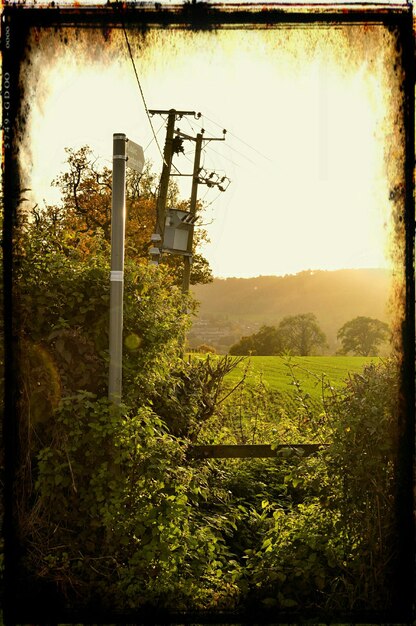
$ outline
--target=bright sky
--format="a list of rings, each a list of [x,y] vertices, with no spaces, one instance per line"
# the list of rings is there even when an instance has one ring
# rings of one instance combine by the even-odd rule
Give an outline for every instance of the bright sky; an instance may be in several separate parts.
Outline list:
[[[283,275],[309,269],[328,269],[388,266],[388,229],[391,207],[389,191],[401,175],[402,152],[397,140],[397,104],[400,100],[399,77],[392,72],[393,37],[381,26],[360,27],[348,26],[336,28],[285,28],[200,32],[154,29],[144,41],[138,33],[128,32],[147,107],[158,109],[186,109],[203,113],[201,119],[184,118],[175,125],[193,136],[203,127],[206,137],[221,137],[223,128],[227,129],[226,141],[206,142],[202,160],[205,169],[227,175],[232,181],[225,193],[201,185],[197,195],[207,205],[204,220],[211,242],[203,251],[217,276]],[[78,41],[60,42],[55,33],[40,39],[30,67],[26,72],[31,106],[27,142],[21,154],[34,202],[57,202],[57,191],[49,183],[64,168],[65,148],[88,144],[111,167],[112,133],[122,132],[145,148],[145,156],[152,160],[156,171],[161,172],[162,159],[152,134],[122,33],[113,34],[113,45],[103,44],[102,35],[80,34]],[[186,142],[185,155],[173,160],[182,173],[192,173],[194,142]],[[151,119],[162,151],[165,133],[164,118],[156,116]],[[190,195],[191,178],[179,178],[183,195]]]

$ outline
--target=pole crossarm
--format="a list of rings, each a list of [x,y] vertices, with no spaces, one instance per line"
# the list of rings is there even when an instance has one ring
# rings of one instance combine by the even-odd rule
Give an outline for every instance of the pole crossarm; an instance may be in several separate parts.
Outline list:
[[[175,132],[176,134],[189,140],[196,141],[197,138],[189,135],[183,132],[176,128]],[[212,137],[203,137],[203,141],[205,142],[216,141],[225,141],[225,136],[226,131],[224,131],[224,136],[216,138]],[[201,134],[203,134],[205,129],[201,129]]]
[[[218,138],[213,138],[215,137],[210,138],[204,137],[204,141],[206,142],[217,141],[225,141],[225,135],[224,137]]]
[[[195,117],[195,119],[199,119],[201,117],[201,113],[193,111],[176,110],[174,109],[167,110],[149,109],[149,114],[153,116],[154,115],[167,115],[173,112],[175,113],[175,118],[176,116],[178,120],[182,118],[183,116],[187,115],[191,115]]]
[[[197,138],[195,137],[193,137],[183,132],[178,129],[175,130],[176,135],[178,135],[185,138],[189,140],[196,141]],[[202,130],[201,133],[203,132]]]
[[[220,191],[225,191],[231,181],[225,175],[221,178],[216,172],[206,173],[206,177],[200,174],[206,171],[200,166],[201,152],[204,144],[213,141],[224,141],[227,130],[223,129],[223,137],[204,137],[205,130],[201,129],[195,137],[181,131],[179,127],[175,128],[175,121],[187,115],[192,115],[198,120],[202,114],[186,110],[179,110],[173,109],[149,109],[149,115],[167,115],[166,137],[163,158],[163,165],[157,201],[155,230],[151,240],[153,245],[148,249],[151,257],[151,264],[158,265],[161,259],[161,255],[165,251],[182,254],[184,263],[184,270],[182,288],[184,293],[189,292],[191,268],[193,253],[193,222],[189,231],[185,249],[184,235],[182,225],[175,226],[169,221],[168,216],[167,202],[169,181],[172,176],[187,176],[192,177],[192,186],[189,211],[192,217],[196,215],[197,205],[197,192],[199,184],[205,184],[210,187],[217,186]],[[193,174],[182,174],[172,163],[174,154],[184,153],[183,140],[195,141],[195,151]],[[169,246],[165,246],[165,228],[171,229],[168,232]],[[172,165],[178,173],[171,173]],[[223,185],[225,180],[229,184]]]
[[[196,141],[196,137],[192,137],[191,135],[188,135],[177,128],[175,131],[176,134],[185,139],[189,139],[191,141]],[[203,137],[203,141],[209,142],[210,141],[225,141],[225,136],[226,130],[224,130],[224,137]],[[205,132],[203,128],[200,133],[202,134]]]

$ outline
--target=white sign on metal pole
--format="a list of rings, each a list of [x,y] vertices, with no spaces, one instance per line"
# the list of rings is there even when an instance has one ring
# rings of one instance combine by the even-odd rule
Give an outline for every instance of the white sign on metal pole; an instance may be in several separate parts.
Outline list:
[[[144,153],[142,147],[128,139],[124,133],[113,134],[113,159],[112,192],[111,237],[111,261],[110,282],[109,349],[110,356],[109,373],[108,396],[114,405],[120,405],[122,394],[122,367],[123,345],[123,324],[124,256],[125,224],[126,212],[125,207],[126,185],[126,165],[140,174],[144,168]]]
[[[144,152],[142,146],[141,146],[130,140],[127,140],[127,166],[131,169],[141,174],[144,166]]]

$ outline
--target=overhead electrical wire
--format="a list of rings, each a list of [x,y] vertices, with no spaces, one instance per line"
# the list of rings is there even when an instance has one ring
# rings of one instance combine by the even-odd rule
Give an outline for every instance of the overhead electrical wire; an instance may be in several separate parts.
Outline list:
[[[239,167],[239,164],[234,161],[228,157],[223,154],[221,154],[215,150],[211,147],[210,146],[210,151],[213,152],[219,156],[220,156],[234,165],[234,166]],[[231,146],[226,146],[229,147]]]
[[[227,130],[227,134],[228,133],[236,139],[257,153],[265,159],[271,161],[269,162],[273,162],[271,158],[265,155],[257,149],[230,131]],[[212,120],[205,115],[202,116],[210,122],[221,128],[222,126],[213,120]]]
[[[185,119],[188,124],[190,127],[193,133],[196,134],[196,132],[188,117],[186,115]]]
[[[227,144],[227,148],[228,148],[232,150],[247,160],[254,165],[257,165],[256,162],[251,159],[246,155],[237,149],[233,146],[229,144]]]
[[[199,199],[202,204],[205,200],[205,196],[206,197],[210,190],[208,187],[205,191],[205,192],[202,198]],[[206,208],[205,206],[204,208]]]
[[[221,196],[222,192],[220,191],[211,201],[204,206],[204,210],[211,206],[211,205],[217,201],[220,196]],[[204,197],[205,199],[205,196]]]
[[[124,24],[122,24],[122,27],[126,42],[130,58],[136,78],[139,88],[145,110],[153,135],[155,141],[162,159],[165,164],[165,160],[156,135],[151,119],[145,98],[138,74],[133,56],[127,34]]]
[[[150,146],[153,142],[154,140],[155,142],[155,137],[152,137],[152,138],[144,148],[143,150],[146,151]],[[165,125],[165,119],[160,126],[156,133],[157,136],[161,130]]]
[[[210,135],[204,135],[204,139],[206,140],[207,144],[206,148],[208,148],[217,155],[221,156],[233,164],[233,165],[238,167],[239,164],[235,162],[231,159],[213,149],[209,144]],[[235,152],[248,161],[254,165],[258,164],[245,154],[239,150],[234,146],[226,142],[226,147],[231,150]],[[227,130],[226,132],[243,143],[244,143],[253,150],[257,152],[264,158],[269,159],[267,157],[245,142],[232,133]],[[209,118],[202,114],[203,118],[221,128],[223,127]],[[196,132],[189,121],[187,120],[191,127],[194,133]]]
[[[145,110],[152,131],[153,137],[146,147],[146,150],[154,140],[156,144],[163,161],[166,164],[161,148],[157,139],[157,135],[166,122],[164,121],[156,133],[153,126],[140,80],[138,74],[131,48],[130,44],[124,24],[122,24],[123,31],[129,55],[139,89]],[[234,137],[265,158],[267,158],[254,148],[232,133],[229,133]],[[226,147],[230,148],[254,164],[255,164],[251,159],[232,146],[229,145]],[[215,153],[229,161],[234,165],[239,166],[236,163],[224,155],[221,155],[210,147],[211,150]],[[206,116],[202,116],[217,126],[220,127],[220,125]],[[195,133],[195,130],[188,118],[185,118],[193,132]],[[207,206],[209,206],[219,197],[220,193],[215,199],[210,202]],[[184,153],[185,158],[189,161],[191,161],[188,156]],[[180,173],[177,167],[173,164],[178,173]],[[204,196],[205,199],[206,194]]]
[[[241,156],[254,165],[258,164],[245,154],[233,146],[228,143],[226,143],[226,147],[231,150],[235,152]],[[209,143],[209,137],[206,137],[206,139]],[[211,149],[213,148],[210,148],[214,153],[216,151]],[[217,151],[216,154],[220,154]],[[226,158],[228,157],[223,157]]]

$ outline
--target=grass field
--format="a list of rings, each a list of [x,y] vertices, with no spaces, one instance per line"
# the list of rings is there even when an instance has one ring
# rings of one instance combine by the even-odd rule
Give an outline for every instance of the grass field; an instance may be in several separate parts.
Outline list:
[[[257,385],[262,381],[268,389],[284,394],[293,392],[293,375],[299,381],[304,392],[310,394],[311,398],[318,400],[321,396],[323,379],[335,388],[339,388],[348,377],[349,373],[359,372],[368,364],[372,362],[377,363],[380,357],[323,356],[309,357],[285,357],[271,356],[267,357],[253,356],[246,359],[228,375],[227,380],[235,384],[240,380],[247,367],[247,375],[246,382],[253,385]]]
[[[309,443],[326,441],[330,435],[322,421],[322,415],[327,415],[328,399],[333,397],[331,388],[337,390],[342,387],[350,374],[361,372],[367,364],[380,362],[380,357],[323,356],[317,357],[282,357],[274,356],[266,357],[255,356],[245,358],[226,377],[227,387],[236,386],[235,393],[227,396],[214,421],[208,421],[205,428],[200,429],[198,443],[204,444],[221,443],[234,444],[284,442]],[[205,358],[201,355],[190,355],[191,358]],[[244,379],[243,385],[237,384]]]

